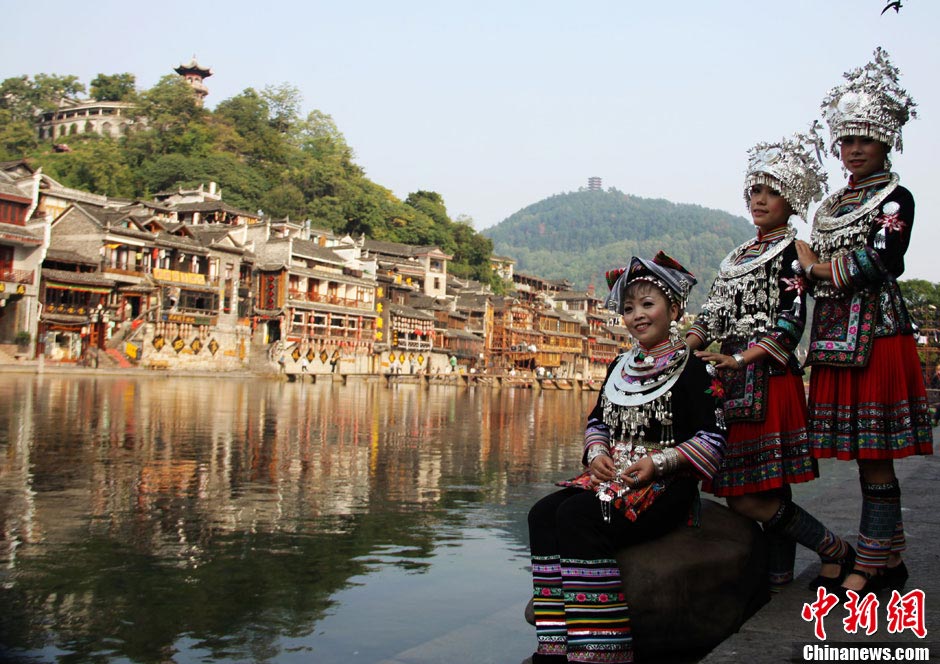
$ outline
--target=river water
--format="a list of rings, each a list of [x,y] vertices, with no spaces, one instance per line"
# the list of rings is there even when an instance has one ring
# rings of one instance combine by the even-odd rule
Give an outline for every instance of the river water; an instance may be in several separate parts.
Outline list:
[[[531,503],[577,469],[584,419],[597,393],[381,384],[303,384],[231,378],[109,377],[5,374],[0,382],[0,659],[21,662],[518,662],[534,649],[534,631],[521,616],[530,592],[525,515]]]

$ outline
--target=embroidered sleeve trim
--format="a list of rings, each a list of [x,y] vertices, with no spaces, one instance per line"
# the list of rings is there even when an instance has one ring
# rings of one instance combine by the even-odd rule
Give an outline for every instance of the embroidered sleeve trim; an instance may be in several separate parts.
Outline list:
[[[676,446],[677,451],[685,457],[691,465],[695,474],[701,479],[709,479],[716,473],[724,454],[725,444],[725,438],[716,432],[700,431],[690,439]]]
[[[775,339],[769,337],[765,337],[757,341],[755,345],[765,350],[772,359],[782,366],[786,366],[790,352],[789,350],[778,343]]]

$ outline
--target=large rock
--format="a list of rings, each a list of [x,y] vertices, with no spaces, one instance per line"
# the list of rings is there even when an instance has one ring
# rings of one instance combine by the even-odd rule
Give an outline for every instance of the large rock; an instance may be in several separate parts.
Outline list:
[[[617,557],[631,614],[635,653],[638,658],[648,658],[670,654],[706,652],[740,628],[744,621],[769,599],[766,544],[760,529],[756,524],[712,500],[702,500],[701,527],[682,527],[661,538],[619,551]],[[535,624],[530,601],[526,611],[527,621]]]

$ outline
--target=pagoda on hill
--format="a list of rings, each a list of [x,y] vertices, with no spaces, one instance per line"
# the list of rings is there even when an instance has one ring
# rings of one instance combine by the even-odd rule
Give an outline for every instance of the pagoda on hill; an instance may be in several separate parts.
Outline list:
[[[194,55],[188,64],[181,64],[173,70],[185,79],[191,85],[197,96],[201,105],[208,94],[208,89],[204,83],[204,79],[212,75],[211,69],[202,66],[197,63]]]

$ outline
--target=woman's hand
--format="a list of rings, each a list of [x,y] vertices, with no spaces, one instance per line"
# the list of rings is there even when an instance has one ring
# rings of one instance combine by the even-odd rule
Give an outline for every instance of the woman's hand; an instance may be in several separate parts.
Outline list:
[[[712,363],[717,368],[731,370],[739,370],[744,368],[734,357],[724,354],[705,351],[698,351],[693,354],[704,361]]]
[[[810,245],[806,242],[798,239],[794,243],[800,264],[804,271],[810,266],[818,262],[818,255],[812,250]]]
[[[614,479],[616,472],[616,468],[611,457],[605,454],[601,454],[593,459],[590,464],[589,468],[591,472],[591,480],[593,485],[596,486],[601,483]]]
[[[620,477],[626,487],[635,490],[652,483],[655,479],[655,471],[652,459],[647,455],[642,458],[627,468]]]

